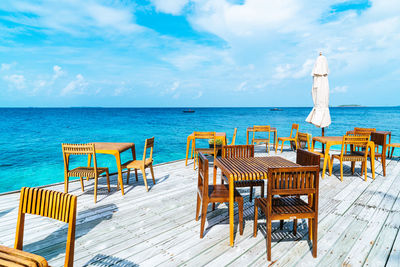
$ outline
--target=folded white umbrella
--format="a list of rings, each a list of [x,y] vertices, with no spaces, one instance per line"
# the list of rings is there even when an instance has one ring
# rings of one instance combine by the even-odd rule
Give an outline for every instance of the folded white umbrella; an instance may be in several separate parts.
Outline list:
[[[311,73],[313,77],[312,96],[313,97],[314,107],[306,119],[305,121],[313,124],[318,127],[323,128],[329,126],[331,123],[329,108],[329,86],[328,75],[329,71],[326,57],[320,54],[316,61],[313,69]]]

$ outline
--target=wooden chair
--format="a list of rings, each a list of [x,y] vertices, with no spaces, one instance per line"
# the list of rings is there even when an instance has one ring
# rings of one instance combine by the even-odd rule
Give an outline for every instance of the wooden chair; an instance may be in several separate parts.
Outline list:
[[[298,138],[297,147],[301,149],[306,149],[309,151],[319,155],[321,159],[325,157],[325,154],[314,150],[314,148],[310,145],[311,143],[311,135],[307,133],[298,132]],[[330,157],[328,154],[328,168],[330,168]]]
[[[201,205],[201,219],[200,234],[200,238],[203,238],[204,228],[207,212],[209,202],[210,203],[218,203],[229,202],[229,190],[227,185],[209,185],[209,163],[207,158],[200,152],[198,154],[198,181],[197,196],[196,217],[196,221],[198,221],[199,214],[200,210],[200,203]],[[235,188],[234,193],[234,201],[238,203],[239,215],[240,235],[244,234],[243,233],[243,198]]]
[[[394,150],[394,148],[400,148],[400,143],[389,143],[391,144],[387,144],[388,152],[388,157],[390,152],[390,158],[394,157],[393,156]],[[391,154],[390,151],[390,147],[391,149]]]
[[[235,145],[235,143],[237,132],[237,128],[235,128],[234,131],[231,143],[229,144],[231,145]]]
[[[256,198],[254,209],[254,231],[253,236],[256,237],[257,233],[258,207],[262,210],[266,217],[267,239],[267,259],[271,262],[271,233],[273,220],[298,219],[309,219],[309,237],[313,244],[312,253],[313,257],[317,257],[318,198],[319,190],[319,166],[300,166],[302,167],[280,168],[268,168],[267,194],[267,198]],[[300,196],[308,196],[308,203],[301,199]]]
[[[360,155],[360,153],[355,151],[351,149],[347,153],[347,147],[348,145],[356,147],[365,147],[366,149],[371,148],[370,151],[372,155],[371,160],[371,168],[373,180],[375,178],[374,163],[373,159],[375,154],[374,150],[375,150],[373,142],[369,142],[369,137],[365,135],[356,136],[354,135],[346,135],[343,136],[341,152],[340,154],[333,155],[331,156],[330,175],[332,175],[332,169],[333,161],[336,157],[340,162],[340,167],[341,181],[343,181],[343,162],[346,161],[356,162],[358,161],[362,162],[362,169],[366,170],[366,166],[368,157],[368,153],[364,153],[364,155]],[[365,182],[367,179],[367,171],[365,171]],[[352,165],[352,174],[354,174],[354,165]]]
[[[270,142],[271,130],[269,125],[265,126],[259,126],[255,125],[253,128],[253,132],[252,145],[262,143],[266,143],[266,151],[269,155],[270,147],[269,149]],[[267,133],[268,138],[256,138],[255,136],[257,132],[263,132]]]
[[[149,191],[148,188],[147,180],[146,175],[146,171],[145,173],[146,168],[150,168],[151,176],[152,174],[153,185],[155,185],[156,184],[154,175],[153,166],[153,157],[154,141],[154,137],[148,139],[146,139],[144,149],[143,156],[142,160],[132,160],[125,163],[121,165],[122,169],[126,168],[128,169],[127,174],[127,183],[129,183],[130,170],[133,169],[135,170],[136,181],[138,181],[138,179],[137,170],[140,169],[142,173],[144,182],[146,189],[146,191]],[[150,149],[150,151],[149,158],[146,158],[148,149]]]
[[[254,157],[254,145],[238,145],[232,146],[223,146],[222,149],[222,157],[225,158],[247,158]],[[252,201],[253,191],[253,187],[256,186],[260,186],[261,192],[261,197],[264,197],[264,180],[246,180],[244,181],[235,181],[235,188],[238,187],[250,187],[250,195],[249,197],[251,203]],[[222,178],[222,185],[224,180]]]
[[[66,248],[66,253],[64,266],[73,266],[74,254],[75,231],[77,203],[77,197],[73,195],[49,190],[23,187],[21,190],[16,233],[14,249],[23,250],[23,240],[24,232],[25,214],[29,214],[38,215],[68,223],[68,230]]]
[[[216,145],[216,133],[214,132],[194,132],[194,135],[193,146],[195,153],[194,168],[195,170],[196,162],[197,160],[198,162],[197,154],[200,153],[206,154],[213,155],[215,160],[215,156],[216,157],[218,150],[217,152]],[[214,144],[213,148],[197,148],[196,145],[196,140],[197,140],[201,139],[209,139],[213,140],[213,144]]]
[[[281,152],[282,154],[284,142],[288,141],[290,142],[294,142],[296,150],[297,150],[297,144],[298,140],[297,135],[298,137],[299,124],[293,123],[292,126],[291,130],[290,135],[289,137],[279,137],[276,145],[278,148],[279,144],[279,141],[281,141]],[[296,131],[296,132],[294,135],[294,131]]]
[[[382,167],[383,171],[383,176],[386,176],[386,135],[384,134],[379,133],[375,132],[371,132],[370,139],[371,142],[374,142],[376,150],[375,153],[375,158],[381,158]],[[356,151],[357,154],[361,155],[365,155],[365,150],[361,151]],[[352,169],[354,169],[354,164],[352,161]],[[372,168],[372,163],[373,161],[371,159],[371,170]],[[381,147],[381,152],[379,152],[379,147]],[[368,154],[368,156],[370,156],[370,152],[366,154]]]
[[[371,133],[376,131],[376,128],[367,128],[355,127],[353,131],[347,132],[346,135],[366,136],[370,139]],[[353,150],[360,151],[366,150],[365,149],[365,147],[364,147],[357,146],[353,148]]]
[[[96,204],[97,198],[97,194],[98,178],[101,174],[105,172],[107,180],[108,192],[110,192],[109,170],[105,167],[97,167],[95,148],[95,144],[62,144],[63,157],[64,161],[64,179],[65,177],[64,186],[64,190],[66,194],[68,191],[69,177],[79,177],[81,183],[82,193],[84,189],[83,177],[91,178],[95,178],[94,185],[94,201]],[[70,155],[86,155],[93,158],[93,167],[79,167],[69,170],[69,161]]]

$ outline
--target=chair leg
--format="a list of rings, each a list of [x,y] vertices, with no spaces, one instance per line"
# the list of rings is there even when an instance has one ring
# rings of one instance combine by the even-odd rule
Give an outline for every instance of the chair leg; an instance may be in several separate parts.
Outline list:
[[[386,154],[385,156],[382,152],[382,156],[381,160],[382,159],[381,161],[383,170],[383,176],[386,176]],[[371,162],[371,169],[374,174],[375,172],[374,168],[373,170],[372,167],[372,160]]]
[[[266,227],[267,229],[267,260],[270,261],[271,261],[271,240],[272,238],[271,233],[271,229],[272,225],[271,224],[271,220],[267,217]]]
[[[365,171],[365,181],[367,181],[367,161],[364,161]],[[371,163],[372,165],[372,161],[371,159]]]
[[[313,229],[312,224],[312,220],[310,217],[308,220],[308,230],[309,228],[308,232],[308,236],[310,241],[314,239],[311,238],[313,237],[312,230]]]
[[[109,176],[109,172],[107,169],[106,173],[106,177],[107,181],[108,192],[110,192],[110,181]]]
[[[127,168],[127,178],[126,183],[129,184],[130,172],[130,168]]]
[[[343,181],[343,161],[340,161],[340,169],[341,181]]]
[[[353,160],[351,163],[351,167],[352,175],[354,175],[355,167],[355,163]]]
[[[135,174],[136,182],[138,182],[138,176],[137,169],[135,169]]]
[[[202,208],[201,220],[200,233],[200,238],[203,238],[204,229],[206,217],[207,214],[208,202],[205,202],[203,199]]]
[[[152,164],[150,164],[150,169],[152,177],[153,182],[154,186],[156,183],[154,173]]]
[[[253,192],[253,186],[250,186],[250,192],[249,199],[250,197],[250,202],[252,202]]]
[[[196,211],[196,215],[195,220],[198,221],[199,214],[200,210],[201,200],[199,195],[197,192],[197,200]]]
[[[365,167],[364,162],[361,162],[361,176],[365,175],[364,174]]]
[[[212,211],[216,210],[215,209],[216,204],[214,203],[212,203]]]
[[[392,147],[391,152],[391,156],[389,157],[393,158],[394,148],[395,147]]]
[[[317,239],[318,241],[317,234],[317,230],[318,224],[317,220],[319,219],[315,218],[313,220],[312,218],[313,224],[313,236],[312,240],[313,248],[313,257],[316,258],[317,256]]]
[[[281,154],[283,151],[284,141],[282,139],[281,144]]]
[[[253,237],[256,237],[257,235],[257,231],[258,215],[258,199],[255,199],[254,206],[254,220],[253,233]]]
[[[294,219],[293,222],[293,233],[296,237],[297,233],[297,226],[298,222],[297,219]]]
[[[283,228],[284,220],[280,220],[280,230],[284,229]]]
[[[68,190],[69,178],[66,174],[65,176],[64,187],[64,192],[67,193],[68,193]]]
[[[265,187],[263,183],[261,186],[261,197],[264,198],[264,192],[265,188],[263,187]]]
[[[147,180],[146,176],[145,169],[144,167],[139,168],[141,169],[144,182],[146,189],[146,191],[150,191],[148,189]]]
[[[239,198],[238,201],[239,217],[239,225],[240,235],[243,235],[243,198]]]
[[[80,178],[81,188],[82,192],[84,192],[84,188],[83,177],[78,177]]]
[[[98,182],[98,178],[99,177],[95,176],[94,192],[94,203],[98,202],[97,201],[97,190]]]

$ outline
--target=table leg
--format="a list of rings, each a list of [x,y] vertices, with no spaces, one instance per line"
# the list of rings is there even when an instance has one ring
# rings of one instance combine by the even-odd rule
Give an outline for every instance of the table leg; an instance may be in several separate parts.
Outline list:
[[[186,153],[186,157],[185,166],[187,166],[188,157],[190,142],[192,141],[189,139],[187,139]]]
[[[391,141],[391,132],[389,135],[389,142],[388,142],[390,145]],[[390,149],[389,147],[387,156],[389,159],[390,153]]]
[[[327,142],[326,147],[324,157],[323,169],[321,177],[324,178],[325,173],[326,171],[326,167],[328,159],[329,154],[330,144],[328,143]]]
[[[120,184],[121,190],[122,195],[124,195],[124,189],[122,177],[122,172],[121,165],[120,154],[119,152],[115,154],[116,162],[118,170],[118,183]]]
[[[217,167],[218,166],[214,165],[213,170],[213,185],[216,185],[217,173]]]
[[[249,143],[249,135],[250,131],[246,130],[246,145],[250,144]]]
[[[229,179],[229,215],[230,233],[230,246],[233,247],[234,243],[234,182],[232,176],[230,176]]]

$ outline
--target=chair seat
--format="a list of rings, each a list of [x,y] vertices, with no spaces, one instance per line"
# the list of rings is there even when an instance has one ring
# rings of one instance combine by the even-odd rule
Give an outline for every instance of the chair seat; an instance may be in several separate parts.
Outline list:
[[[196,148],[195,150],[196,154],[198,152],[200,152],[204,154],[214,154],[214,148]],[[218,151],[218,148],[216,148],[216,151]]]
[[[365,151],[355,151],[354,153],[359,155],[361,156],[365,156]],[[375,153],[375,157],[382,157],[382,153],[376,152]],[[370,154],[370,150],[368,153],[368,156],[370,156],[371,152]]]
[[[132,169],[138,169],[143,166],[143,160],[131,160],[121,165],[123,170],[125,168]],[[144,163],[145,167],[146,167],[153,163],[153,160],[149,158],[150,159],[146,159]]]
[[[283,141],[296,141],[296,139],[291,137],[278,137],[278,140]]]
[[[264,180],[247,180],[245,181],[235,181],[235,187],[242,187],[259,186],[264,186]]]
[[[306,202],[299,198],[295,197],[281,197],[277,198],[272,198],[272,205],[271,214],[289,214],[308,213],[312,213],[313,211],[310,206]],[[258,203],[263,209],[264,210],[268,207],[267,198],[259,198]]]
[[[70,177],[95,177],[95,174],[94,167],[78,167],[69,171],[68,171],[67,175]],[[97,167],[97,175],[99,175],[109,170],[108,169],[107,167],[106,167]]]
[[[3,266],[36,266],[43,267],[48,266],[48,264],[44,257],[30,253],[24,251],[6,247],[0,245],[0,261],[1,261],[0,265]]]
[[[208,193],[210,201],[211,202],[215,201],[220,202],[228,202],[229,200],[229,190],[228,185],[209,185],[208,188]],[[235,202],[237,198],[242,198],[241,194],[235,189],[234,192],[234,194]]]
[[[357,153],[353,152],[354,153],[348,153],[343,155],[343,161],[365,161],[365,156],[361,155]],[[336,154],[331,156],[333,157],[331,158],[335,158],[340,160],[341,156],[340,154]]]

